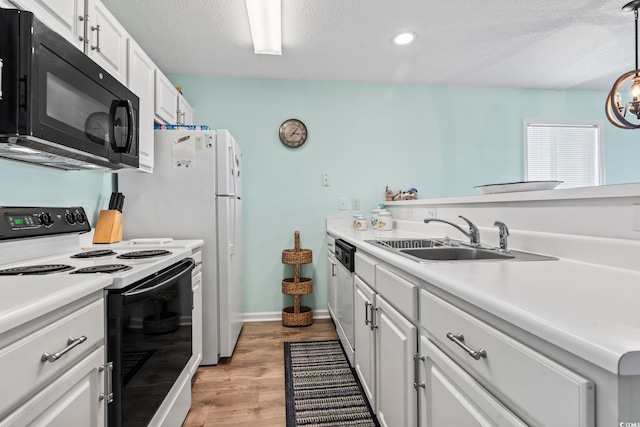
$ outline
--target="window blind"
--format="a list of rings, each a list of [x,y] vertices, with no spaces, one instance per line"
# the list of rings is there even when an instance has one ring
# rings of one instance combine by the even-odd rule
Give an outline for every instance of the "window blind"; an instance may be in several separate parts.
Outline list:
[[[525,167],[525,178],[530,181],[547,180],[558,180],[564,182],[557,188],[567,188],[602,185],[602,163],[600,145],[600,130],[597,124],[586,125],[580,124],[541,124],[527,123],[525,147],[526,158]]]

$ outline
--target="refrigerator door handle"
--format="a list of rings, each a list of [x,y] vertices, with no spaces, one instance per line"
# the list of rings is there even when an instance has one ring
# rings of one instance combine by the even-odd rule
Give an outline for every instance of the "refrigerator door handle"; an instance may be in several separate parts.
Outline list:
[[[230,255],[235,255],[235,235],[236,223],[235,225],[236,219],[236,200],[230,199],[231,202],[229,207],[232,212],[230,212],[230,223],[228,228],[229,250]]]

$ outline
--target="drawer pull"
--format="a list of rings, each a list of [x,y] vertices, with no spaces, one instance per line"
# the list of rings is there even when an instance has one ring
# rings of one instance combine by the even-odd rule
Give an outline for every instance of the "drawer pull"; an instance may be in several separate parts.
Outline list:
[[[41,362],[49,362],[53,363],[65,354],[75,347],[87,340],[87,336],[83,336],[76,338],[70,337],[67,342],[67,347],[66,347],[58,352],[51,354],[47,352],[43,353],[41,357]]]
[[[477,351],[470,348],[464,344],[464,337],[462,333],[454,334],[450,333],[446,334],[447,338],[455,343],[469,354],[473,359],[478,360],[481,358],[486,358],[487,354],[485,350],[481,348]]]

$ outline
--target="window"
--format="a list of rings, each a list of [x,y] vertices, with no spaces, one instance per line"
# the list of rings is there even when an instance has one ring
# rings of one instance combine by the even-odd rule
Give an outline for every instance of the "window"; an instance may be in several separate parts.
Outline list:
[[[557,188],[567,188],[604,185],[602,138],[601,134],[602,122],[534,120],[524,119],[524,158],[525,180],[530,181],[556,180],[563,181]]]

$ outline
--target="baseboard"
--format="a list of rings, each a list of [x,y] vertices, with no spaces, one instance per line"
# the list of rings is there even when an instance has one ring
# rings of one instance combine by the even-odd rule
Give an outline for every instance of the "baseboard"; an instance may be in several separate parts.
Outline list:
[[[243,322],[255,322],[278,321],[282,321],[282,314],[281,310],[276,312],[264,312],[248,313],[244,313],[243,318]],[[313,315],[313,319],[326,319],[330,317],[329,314],[328,309],[321,310],[314,310]]]

